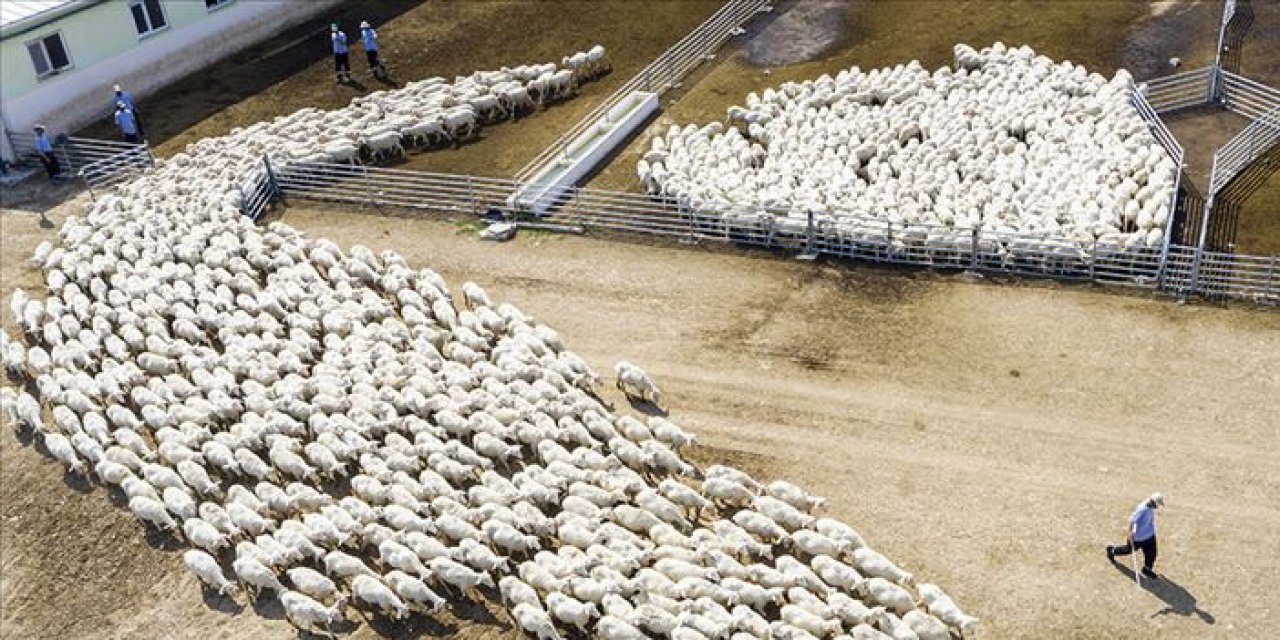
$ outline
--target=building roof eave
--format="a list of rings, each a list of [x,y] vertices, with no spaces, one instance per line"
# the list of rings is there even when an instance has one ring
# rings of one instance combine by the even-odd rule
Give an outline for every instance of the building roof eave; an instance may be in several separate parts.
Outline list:
[[[65,4],[20,19],[0,27],[0,41],[6,40],[39,28],[49,23],[89,8],[102,2],[104,0],[71,0]]]

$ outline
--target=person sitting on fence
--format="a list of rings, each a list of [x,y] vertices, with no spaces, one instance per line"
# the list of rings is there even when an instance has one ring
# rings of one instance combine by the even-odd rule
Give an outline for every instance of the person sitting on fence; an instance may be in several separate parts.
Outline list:
[[[379,50],[377,40],[377,33],[367,21],[362,21],[360,25],[362,40],[368,63],[371,72],[375,78],[386,79],[386,71],[379,61]]]
[[[350,75],[349,54],[346,34],[340,30],[337,23],[331,23],[331,42],[335,65],[335,70],[338,83],[347,82],[351,81]]]
[[[61,168],[54,150],[52,141],[49,137],[43,125],[36,124],[34,128],[35,135],[34,142],[34,148],[50,179],[56,179],[60,177]]]
[[[140,142],[140,136],[137,121],[132,111],[128,108],[124,102],[118,102],[115,117],[116,124],[120,127],[124,141],[135,144]]]
[[[130,111],[132,112],[139,136],[144,135],[142,118],[138,108],[136,102],[130,93],[122,89],[121,85],[117,84],[113,86],[113,92],[111,103],[113,113],[119,103],[123,102]]]

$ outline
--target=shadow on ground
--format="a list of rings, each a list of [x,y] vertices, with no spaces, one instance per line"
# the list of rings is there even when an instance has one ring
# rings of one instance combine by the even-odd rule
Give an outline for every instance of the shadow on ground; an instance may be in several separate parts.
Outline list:
[[[1217,620],[1213,614],[1199,607],[1197,598],[1184,587],[1162,574],[1158,579],[1150,579],[1144,578],[1141,583],[1142,589],[1160,599],[1165,604],[1164,608],[1152,614],[1152,618],[1167,615],[1176,615],[1186,617],[1195,615],[1208,625],[1215,625]],[[1132,569],[1116,561],[1112,561],[1113,567],[1130,581],[1134,581],[1135,575]]]

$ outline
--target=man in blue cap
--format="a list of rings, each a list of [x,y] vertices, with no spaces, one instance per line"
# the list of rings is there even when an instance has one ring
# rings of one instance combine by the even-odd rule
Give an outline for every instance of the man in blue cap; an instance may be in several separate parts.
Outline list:
[[[1122,546],[1107,546],[1106,551],[1108,559],[1114,561],[1114,557],[1128,555],[1142,549],[1144,564],[1141,575],[1150,579],[1157,579],[1158,575],[1153,570],[1157,555],[1157,545],[1155,523],[1155,511],[1165,505],[1165,497],[1160,493],[1155,493],[1139,504],[1129,518],[1127,543]]]
[[[114,111],[119,103],[123,102],[132,113],[138,132],[139,136],[143,135],[143,127],[142,120],[136,102],[130,93],[122,89],[121,85],[115,84],[112,91],[114,91],[111,102],[111,106]]]
[[[133,113],[124,102],[117,102],[116,106],[115,121],[120,128],[125,142],[136,144],[140,142],[139,130],[136,119]]]
[[[335,70],[338,83],[347,82],[351,80],[350,76],[349,53],[346,33],[340,30],[337,23],[331,23],[331,42],[335,65]]]
[[[368,63],[371,71],[375,78],[386,79],[386,72],[379,60],[379,51],[376,32],[367,21],[362,21],[360,25],[363,47],[366,53]]]
[[[47,133],[43,125],[39,124],[34,126],[34,148],[38,156],[48,175],[51,180],[59,178],[60,170],[60,165],[55,153],[52,142]]]

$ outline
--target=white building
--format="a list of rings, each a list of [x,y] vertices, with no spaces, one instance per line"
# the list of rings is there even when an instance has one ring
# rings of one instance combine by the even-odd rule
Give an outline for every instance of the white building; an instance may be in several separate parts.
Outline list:
[[[111,87],[118,82],[139,99],[156,89],[332,7],[339,0],[0,0],[0,155],[9,160],[15,158],[5,131],[29,132],[35,123],[45,123],[52,133],[68,132],[109,114]]]

